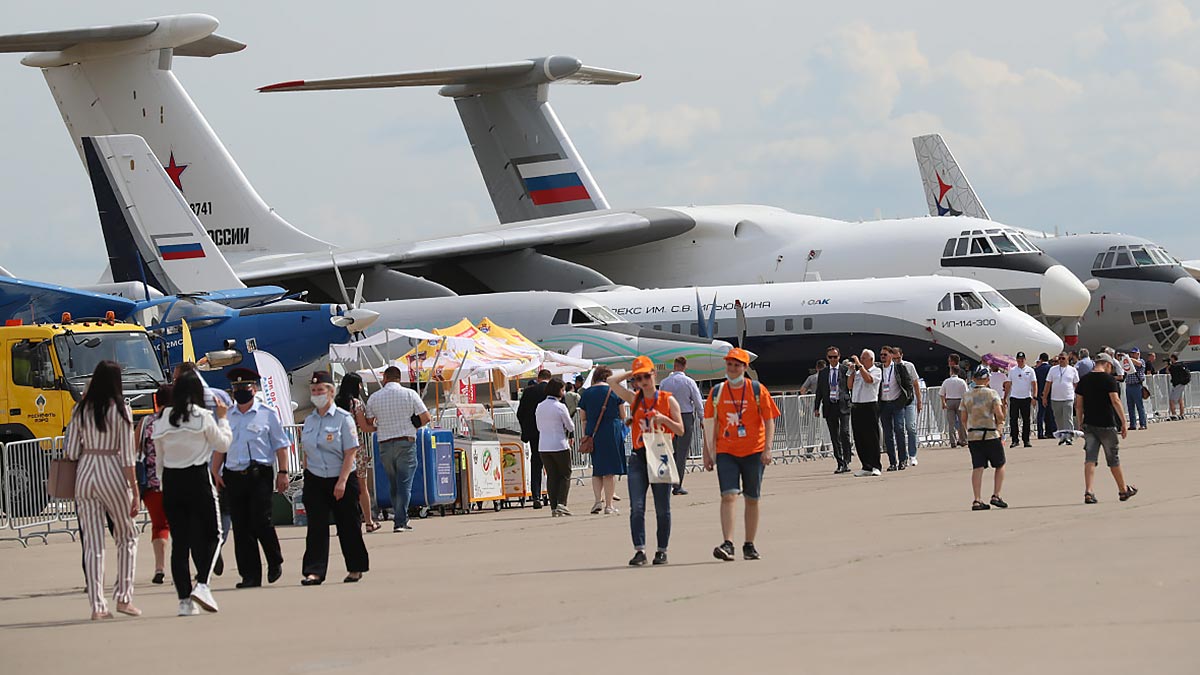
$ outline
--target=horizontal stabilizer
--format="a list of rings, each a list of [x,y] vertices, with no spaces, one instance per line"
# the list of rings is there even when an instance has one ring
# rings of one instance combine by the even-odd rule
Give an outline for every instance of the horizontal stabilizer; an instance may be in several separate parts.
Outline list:
[[[548,83],[602,84],[613,85],[640,80],[640,74],[586,66],[576,58],[563,56],[552,56],[536,59],[503,63],[396,73],[284,82],[260,87],[259,92],[335,90],[444,85],[448,87],[442,95],[460,96]]]
[[[0,315],[6,320],[18,318],[29,323],[59,321],[63,312],[69,312],[75,318],[94,317],[104,317],[107,311],[113,311],[117,319],[125,319],[133,313],[136,303],[125,298],[51,284],[0,276]]]
[[[247,45],[213,33],[220,23],[211,16],[200,14],[186,14],[154,18],[131,23],[84,28],[0,35],[0,52],[32,52],[21,62],[26,65],[43,68],[60,66],[125,55],[151,52],[173,48],[175,55],[205,57],[240,51]]]

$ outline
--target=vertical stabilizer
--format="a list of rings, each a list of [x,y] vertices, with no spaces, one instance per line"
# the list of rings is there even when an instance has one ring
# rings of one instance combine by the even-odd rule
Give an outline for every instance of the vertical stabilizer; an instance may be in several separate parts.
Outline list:
[[[114,282],[144,281],[168,294],[189,293],[244,287],[212,241],[145,141],[138,136],[120,135],[80,139],[96,199]]]
[[[295,81],[261,87],[262,92],[302,91],[443,85],[439,93],[454,100],[485,183],[501,223],[506,223],[610,208],[607,201],[547,100],[552,83],[603,84],[611,85],[641,79],[639,74],[589,67],[573,57],[553,56],[525,61],[393,74]]]
[[[233,261],[265,254],[326,250],[329,245],[294,228],[275,213],[256,192],[170,69],[174,56],[210,56],[241,50],[245,45],[214,34],[218,21],[203,15],[182,15],[148,20],[132,24],[39,33],[0,36],[0,51],[33,51],[21,63],[41,68],[70,134],[83,158],[82,137],[132,133],[145,139],[174,184],[220,249]]]
[[[983,219],[991,219],[940,134],[931,134],[912,138],[930,215],[935,216],[965,216]]]

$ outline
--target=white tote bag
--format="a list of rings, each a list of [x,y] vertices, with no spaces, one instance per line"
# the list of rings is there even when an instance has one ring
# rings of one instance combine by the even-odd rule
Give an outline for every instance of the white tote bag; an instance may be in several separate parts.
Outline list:
[[[645,448],[648,475],[650,484],[680,484],[680,477],[674,459],[673,436],[666,432],[652,428],[650,431],[643,433],[642,437]]]

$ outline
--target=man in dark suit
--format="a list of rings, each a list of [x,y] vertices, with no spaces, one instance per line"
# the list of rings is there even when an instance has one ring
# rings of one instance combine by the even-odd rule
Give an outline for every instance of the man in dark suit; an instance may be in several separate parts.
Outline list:
[[[831,346],[826,350],[829,367],[820,371],[815,391],[814,412],[817,416],[825,418],[837,463],[835,474],[849,473],[852,454],[851,437],[851,392],[847,382],[848,368],[840,364],[840,352],[837,347]]]
[[[517,410],[517,417],[521,430],[521,440],[529,443],[531,451],[531,472],[530,483],[533,508],[540,509],[544,505],[541,496],[543,466],[538,448],[539,436],[535,415],[536,408],[546,397],[546,386],[552,375],[548,370],[540,370],[537,375],[537,379],[526,387],[521,394]]]

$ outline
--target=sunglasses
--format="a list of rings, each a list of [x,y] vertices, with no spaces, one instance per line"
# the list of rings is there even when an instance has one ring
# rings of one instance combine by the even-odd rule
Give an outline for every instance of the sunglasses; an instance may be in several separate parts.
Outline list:
[[[840,354],[828,354],[827,356],[827,360],[833,360],[839,358]]]

